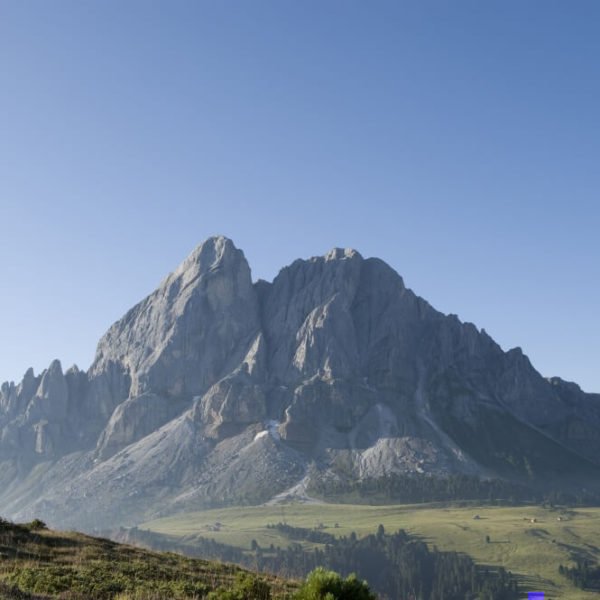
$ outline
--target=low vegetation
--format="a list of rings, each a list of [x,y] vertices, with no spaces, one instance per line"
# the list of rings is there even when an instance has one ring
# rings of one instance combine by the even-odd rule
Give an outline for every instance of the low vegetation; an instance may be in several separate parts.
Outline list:
[[[76,533],[60,533],[48,530],[41,521],[18,525],[0,519],[0,600],[32,600],[54,598],[65,600],[157,600],[161,599],[186,600],[205,598],[209,600],[265,600],[292,597],[297,587],[295,583],[272,577],[255,575],[232,565],[189,558],[174,553],[158,553]]]

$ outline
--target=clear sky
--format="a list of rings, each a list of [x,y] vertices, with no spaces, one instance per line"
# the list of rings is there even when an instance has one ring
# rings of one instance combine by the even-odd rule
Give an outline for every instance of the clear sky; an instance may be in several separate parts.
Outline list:
[[[0,380],[19,380],[28,365],[40,371],[54,358],[88,368],[98,340],[109,325],[149,292],[202,240],[215,233],[227,235],[246,253],[255,277],[270,279],[291,260],[324,253],[333,246],[352,247],[388,262],[403,276],[407,285],[437,308],[483,327],[506,349],[520,345],[541,373],[578,381],[586,391],[600,391],[600,2],[579,0],[424,1],[284,0],[264,1],[0,0]]]

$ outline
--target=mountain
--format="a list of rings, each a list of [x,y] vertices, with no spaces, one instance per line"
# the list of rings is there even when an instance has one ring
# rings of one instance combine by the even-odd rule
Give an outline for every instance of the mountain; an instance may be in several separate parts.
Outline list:
[[[281,270],[273,282],[254,281],[243,253],[226,237],[213,237],[204,242],[150,295],[126,313],[100,340],[93,364],[86,373],[74,367],[64,372],[57,360],[38,376],[30,369],[19,384],[3,383],[0,393],[0,499],[5,515],[21,520],[39,516],[56,525],[91,529],[134,524],[155,516],[217,504],[259,503],[285,493],[297,493],[315,480],[355,480],[410,473],[440,476],[459,473],[517,481],[595,486],[600,480],[600,395],[583,393],[576,384],[541,377],[518,347],[505,353],[484,331],[439,312],[405,286],[401,277],[379,258],[364,258],[354,250],[334,249],[324,256],[296,261]]]

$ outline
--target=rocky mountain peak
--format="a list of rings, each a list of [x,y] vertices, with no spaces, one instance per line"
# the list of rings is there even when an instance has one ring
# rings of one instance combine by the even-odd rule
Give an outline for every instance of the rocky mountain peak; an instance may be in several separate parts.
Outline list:
[[[59,421],[64,419],[67,410],[68,396],[68,387],[63,373],[61,364],[59,360],[53,360],[49,367],[42,373],[40,383],[35,395],[27,407],[27,420],[31,422],[43,419],[50,421]]]
[[[361,254],[357,251],[351,248],[338,248],[336,247],[327,252],[324,256],[325,261],[340,260],[356,258],[362,259]]]
[[[232,268],[240,258],[243,258],[243,252],[237,249],[232,241],[228,238],[224,236],[218,235],[209,238],[197,246],[179,266],[167,279],[172,278],[184,277],[186,282],[201,274],[209,272],[221,268]]]
[[[228,238],[217,236],[208,239],[194,250],[160,285],[157,290],[128,312],[125,317],[113,325],[99,343],[96,359],[92,369],[94,374],[104,371],[109,362],[118,363],[131,379],[130,398],[149,391],[169,397],[191,397],[203,393],[220,373],[224,375],[228,367],[241,361],[259,328],[258,306],[256,292],[252,284],[250,269],[242,251],[238,250]]]
[[[309,463],[314,465],[314,476],[334,479],[376,477],[392,473],[464,473],[508,477],[531,476],[524,465],[541,478],[554,471],[570,474],[579,463],[600,462],[600,397],[584,393],[574,384],[542,378],[519,348],[505,353],[484,331],[453,316],[440,313],[406,287],[398,272],[378,258],[364,258],[354,249],[334,248],[324,255],[296,261],[281,270],[272,282],[252,282],[250,268],[242,252],[225,236],[213,236],[198,246],[155,290],[118,320],[100,340],[95,361],[87,373],[73,368],[64,373],[58,360],[37,376],[29,369],[19,386],[9,382],[0,387],[0,498],[10,515],[47,517],[62,524],[80,524],[93,514],[93,522],[115,525],[114,506],[123,507],[120,521],[137,522],[160,511],[194,508],[207,504],[256,501],[261,502],[305,480]],[[43,476],[33,467],[43,461],[49,465]]]
[[[35,373],[33,367],[29,367],[26,371],[23,378],[23,381],[31,381],[35,379]]]
[[[64,377],[61,363],[59,359],[54,359],[46,370],[44,370],[41,376],[41,382],[37,393],[43,396],[47,396],[52,395],[51,388],[64,380]]]

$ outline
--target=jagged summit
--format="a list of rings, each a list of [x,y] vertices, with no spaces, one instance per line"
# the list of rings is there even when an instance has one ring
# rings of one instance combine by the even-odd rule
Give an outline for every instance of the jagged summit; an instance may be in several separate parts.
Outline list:
[[[197,246],[179,266],[172,275],[179,276],[185,272],[200,273],[206,272],[221,267],[226,267],[234,261],[239,254],[243,257],[243,252],[236,248],[232,240],[222,235],[218,235],[209,238]]]
[[[324,256],[325,261],[336,260],[340,260],[356,258],[362,259],[361,254],[357,251],[351,248],[334,248],[327,252]]]
[[[356,250],[335,248],[323,256],[297,261],[282,269],[272,282],[253,282],[245,256],[226,236],[213,236],[197,247],[154,291],[113,324],[99,342],[95,359],[87,373],[72,367],[64,373],[58,360],[38,376],[29,369],[20,384],[6,383],[0,387],[0,498],[6,514],[20,518],[39,516],[57,525],[87,527],[137,523],[155,514],[216,504],[261,502],[315,478],[327,480],[373,478],[392,473],[465,473],[513,479],[575,477],[582,468],[588,477],[600,455],[600,396],[584,394],[576,385],[542,378],[519,349],[505,353],[484,331],[439,312],[405,286],[401,276],[379,258],[363,258]]]
[[[209,385],[239,362],[254,333],[259,329],[257,298],[251,280],[250,269],[242,252],[236,249],[230,239],[219,236],[210,238],[195,249],[181,265],[161,283],[158,289],[128,312],[125,317],[113,325],[99,343],[96,358],[91,368],[92,373],[104,372],[110,364],[118,364],[121,370],[131,380],[129,396],[135,396],[152,391],[170,397],[191,397],[203,393]]]

